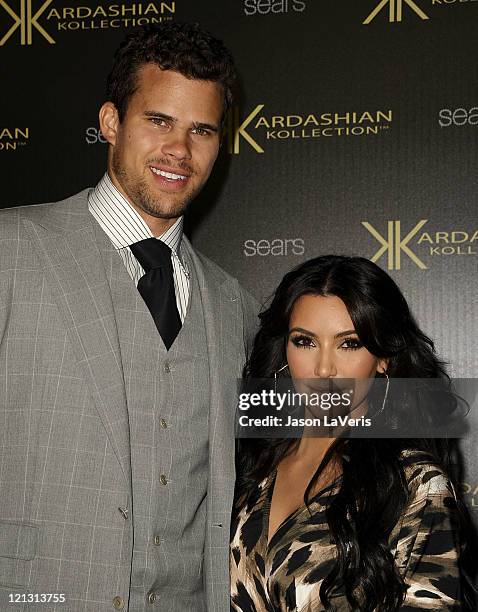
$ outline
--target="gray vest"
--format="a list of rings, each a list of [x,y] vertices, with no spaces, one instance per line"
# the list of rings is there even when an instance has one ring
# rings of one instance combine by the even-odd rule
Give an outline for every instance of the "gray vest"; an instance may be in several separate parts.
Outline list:
[[[186,318],[178,336],[168,353],[146,306],[116,253],[111,252],[106,267],[116,317],[129,416],[133,497],[132,514],[134,537],[129,611],[162,610],[169,612],[201,612],[206,610],[202,568],[206,525],[206,507],[208,452],[209,373],[203,310],[194,266],[182,250],[190,275],[190,296]]]

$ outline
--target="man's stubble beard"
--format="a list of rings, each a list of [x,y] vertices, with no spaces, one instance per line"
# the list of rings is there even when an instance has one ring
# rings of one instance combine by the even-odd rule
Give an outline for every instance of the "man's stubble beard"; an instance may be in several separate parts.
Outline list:
[[[152,217],[164,219],[174,219],[184,214],[192,201],[199,192],[202,186],[195,190],[191,190],[182,196],[181,200],[172,204],[163,204],[160,200],[160,195],[153,194],[149,186],[144,178],[132,176],[122,166],[117,155],[113,153],[111,162],[114,174],[121,186],[133,205]]]

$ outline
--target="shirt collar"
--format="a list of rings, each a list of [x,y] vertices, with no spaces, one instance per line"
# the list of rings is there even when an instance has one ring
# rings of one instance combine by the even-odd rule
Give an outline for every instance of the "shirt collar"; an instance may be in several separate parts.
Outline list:
[[[108,174],[107,172],[88,196],[88,206],[90,212],[105,232],[117,250],[127,247],[144,239],[154,237],[145,221],[113,184]],[[181,262],[180,248],[183,232],[183,217],[181,216],[169,229],[158,238],[172,249]]]

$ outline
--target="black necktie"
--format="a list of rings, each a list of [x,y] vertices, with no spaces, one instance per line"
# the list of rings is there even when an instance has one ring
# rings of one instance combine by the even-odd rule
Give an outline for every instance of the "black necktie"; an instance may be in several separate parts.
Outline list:
[[[138,283],[138,289],[153,317],[154,321],[167,349],[172,345],[181,327],[181,320],[178,312],[176,300],[171,255],[171,249],[162,241],[155,238],[147,238],[130,246],[132,253],[145,271]]]

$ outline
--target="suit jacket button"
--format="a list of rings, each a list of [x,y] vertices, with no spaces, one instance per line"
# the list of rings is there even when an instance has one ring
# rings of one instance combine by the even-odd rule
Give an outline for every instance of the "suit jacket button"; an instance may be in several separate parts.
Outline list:
[[[118,509],[121,514],[126,521],[128,518],[128,509],[120,506]]]
[[[124,608],[124,601],[121,597],[117,596],[113,598],[113,604],[115,609],[120,610]]]
[[[166,476],[163,474],[161,474],[160,479],[160,483],[163,485],[167,485],[168,481]]]
[[[156,600],[156,593],[152,592],[148,594],[148,603],[153,604]]]

